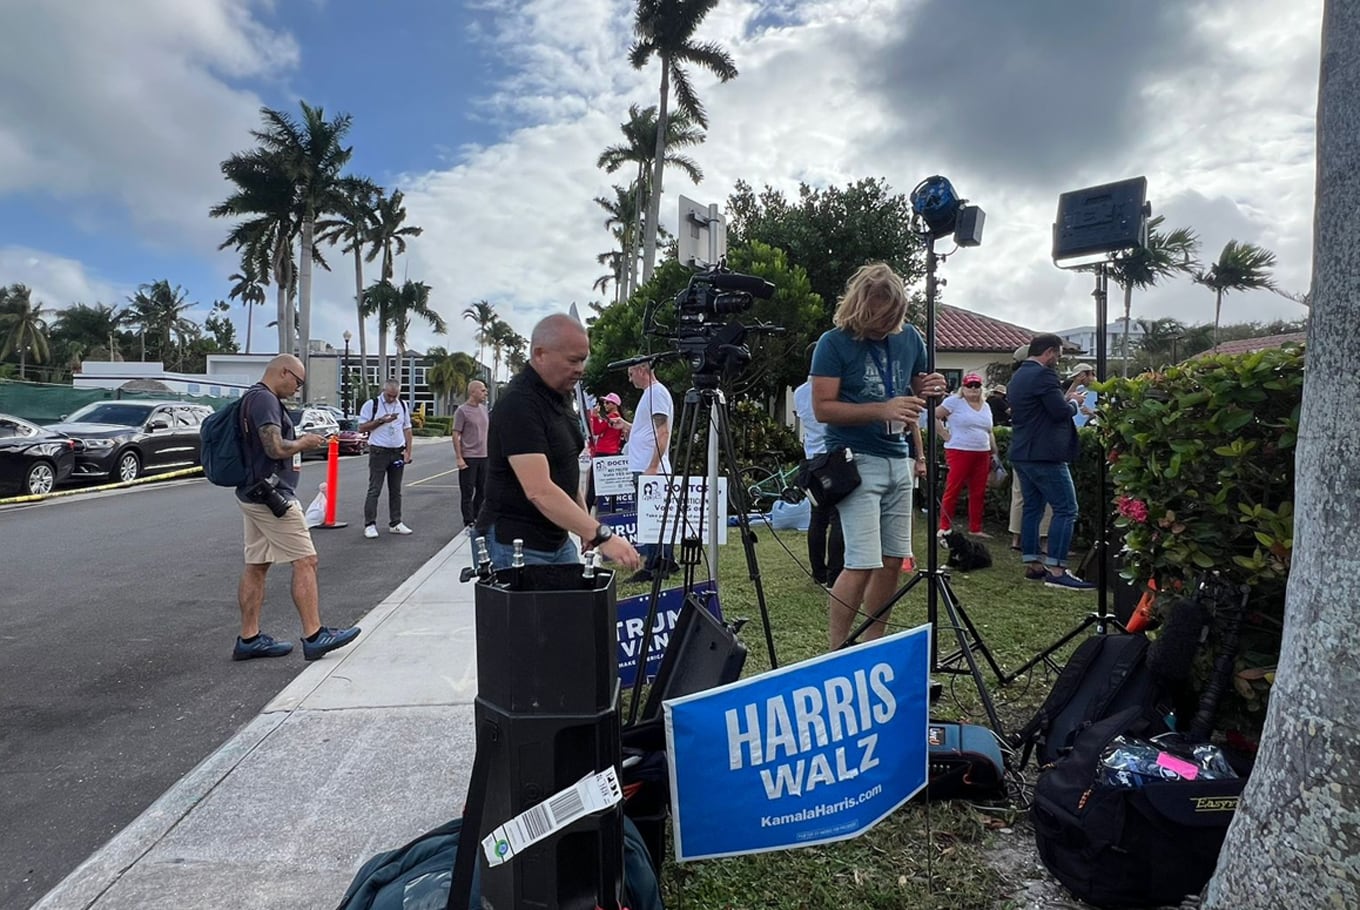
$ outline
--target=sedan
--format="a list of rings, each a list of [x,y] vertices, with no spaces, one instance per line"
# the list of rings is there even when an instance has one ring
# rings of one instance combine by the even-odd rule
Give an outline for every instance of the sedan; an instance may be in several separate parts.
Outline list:
[[[45,495],[73,472],[76,459],[77,442],[69,437],[38,426],[16,417],[0,414],[0,491],[30,495]]]
[[[359,430],[359,419],[355,417],[347,417],[339,420],[339,455],[366,455],[369,449],[368,434]]]
[[[93,402],[47,428],[80,440],[74,477],[108,477],[127,483],[148,472],[195,466],[199,463],[201,448],[200,424],[213,410],[205,406],[176,402],[132,400]]]
[[[325,437],[340,436],[341,430],[336,418],[326,409],[321,407],[306,406],[288,410],[298,436],[309,433],[313,433]],[[324,447],[303,453],[303,458],[326,458],[329,450]]]

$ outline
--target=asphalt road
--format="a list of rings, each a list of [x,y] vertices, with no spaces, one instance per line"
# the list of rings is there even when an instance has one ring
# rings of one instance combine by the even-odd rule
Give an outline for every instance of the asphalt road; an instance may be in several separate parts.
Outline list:
[[[240,662],[229,660],[239,620],[235,589],[241,572],[242,520],[230,491],[195,478],[0,509],[0,849],[0,908],[27,908],[248,721],[305,667],[299,646],[286,658]],[[404,521],[416,531],[407,538],[386,533],[386,493],[379,502],[380,539],[362,537],[362,506],[367,480],[367,457],[342,458],[338,520],[351,522],[346,529],[313,531],[319,555],[322,623],[333,626],[351,625],[394,590],[453,537],[460,525],[452,448],[445,440],[420,443],[405,478]],[[288,593],[287,566],[271,570],[262,623],[265,632],[297,642],[299,623]],[[325,475],[325,461],[308,461],[299,491],[305,505]]]

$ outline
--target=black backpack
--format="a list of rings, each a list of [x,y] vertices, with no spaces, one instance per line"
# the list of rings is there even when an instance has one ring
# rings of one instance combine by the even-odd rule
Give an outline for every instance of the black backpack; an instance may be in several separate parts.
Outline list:
[[[1150,737],[1167,731],[1164,683],[1150,671],[1146,661],[1149,644],[1145,634],[1099,634],[1090,637],[1077,648],[1059,675],[1049,695],[1034,717],[1012,737],[1012,745],[1021,751],[1019,767],[1025,767],[1032,752],[1036,752],[1040,767],[1050,764],[1071,748],[1078,734],[1088,726],[1132,706],[1139,708],[1125,732],[1142,737]]]
[[[1066,754],[1040,770],[1031,811],[1038,852],[1045,866],[1075,897],[1098,907],[1145,907],[1179,903],[1185,895],[1199,892],[1211,877],[1246,779],[1150,781],[1137,788],[1112,787],[1096,779],[1101,755],[1110,741],[1141,722],[1139,706],[1134,705],[1083,728]]]

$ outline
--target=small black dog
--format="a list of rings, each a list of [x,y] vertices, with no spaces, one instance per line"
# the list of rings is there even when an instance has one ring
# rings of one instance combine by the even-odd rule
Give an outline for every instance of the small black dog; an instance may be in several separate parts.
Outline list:
[[[951,531],[942,538],[950,551],[946,565],[965,572],[992,567],[992,558],[986,547],[980,542],[970,539],[960,531]]]

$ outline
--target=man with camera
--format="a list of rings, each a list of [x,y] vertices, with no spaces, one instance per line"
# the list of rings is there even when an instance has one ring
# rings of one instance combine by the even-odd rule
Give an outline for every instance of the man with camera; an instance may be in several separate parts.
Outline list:
[[[490,417],[488,436],[488,478],[485,502],[476,524],[478,534],[486,538],[492,564],[500,569],[512,564],[514,539],[522,539],[524,564],[559,564],[580,562],[569,531],[607,558],[629,568],[637,568],[641,561],[634,547],[588,513],[579,491],[580,454],[585,444],[579,419],[572,409],[571,393],[583,374],[590,347],[586,331],[576,319],[566,315],[551,315],[538,323],[531,334],[529,361],[499,397]]]
[[[915,467],[904,432],[918,420],[928,397],[944,393],[946,380],[938,373],[925,374],[928,358],[922,335],[906,323],[907,293],[901,278],[884,262],[861,266],[849,281],[834,313],[834,328],[822,335],[814,351],[811,370],[812,405],[816,419],[827,425],[827,447],[832,456],[850,451],[859,483],[837,504],[845,543],[844,567],[832,588],[828,611],[829,644],[833,650],[843,645],[860,610],[870,616],[887,602],[898,586],[903,559],[911,554],[911,496]],[[866,640],[883,636],[890,611],[866,630]],[[830,461],[848,466],[843,457]]]
[[[379,537],[376,522],[378,501],[385,481],[388,489],[390,534],[409,535],[412,531],[402,520],[402,483],[405,466],[413,461],[413,436],[411,419],[406,405],[400,398],[400,383],[395,378],[384,381],[381,395],[363,404],[360,410],[359,429],[369,434],[369,483],[364,508],[364,537],[371,539]]]
[[[233,651],[234,660],[285,656],[293,650],[291,642],[279,641],[260,631],[260,618],[265,592],[266,576],[271,564],[292,563],[292,597],[302,623],[304,659],[311,661],[352,642],[360,633],[359,627],[332,629],[320,623],[316,554],[296,491],[302,452],[326,446],[326,439],[313,433],[295,439],[294,426],[281,400],[296,395],[306,379],[301,359],[283,353],[270,361],[262,378],[243,395],[241,407],[245,459],[253,480],[235,490],[244,519],[244,570],[237,590],[242,626]]]

